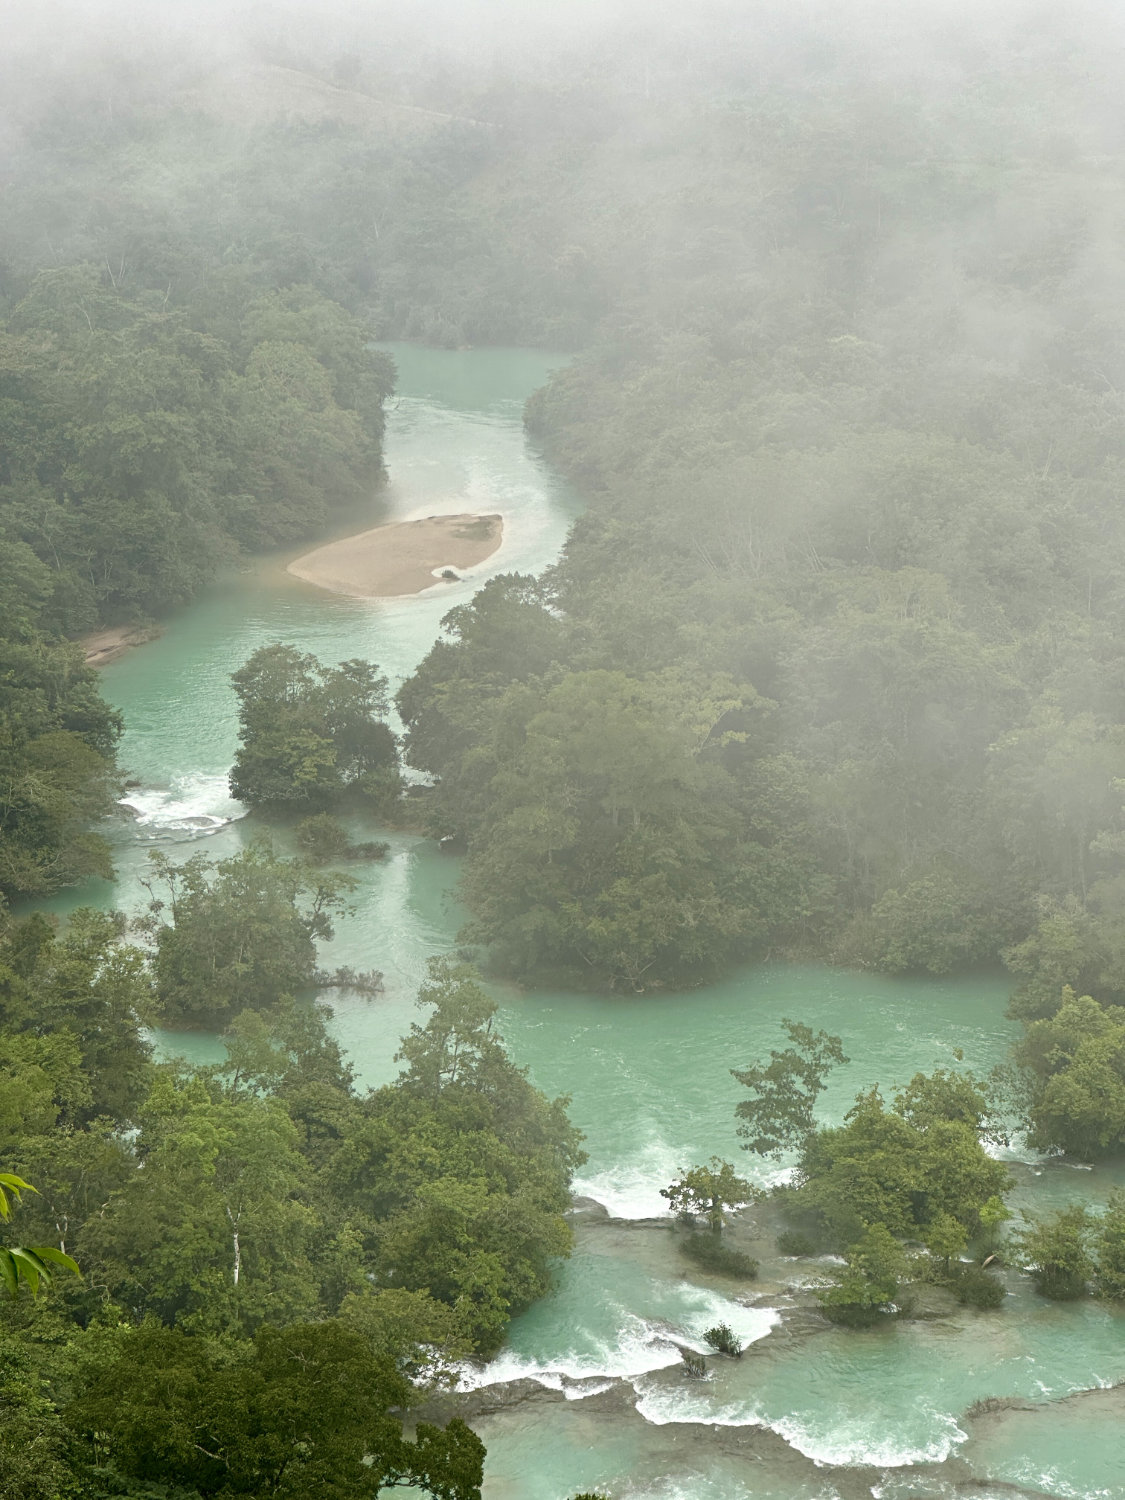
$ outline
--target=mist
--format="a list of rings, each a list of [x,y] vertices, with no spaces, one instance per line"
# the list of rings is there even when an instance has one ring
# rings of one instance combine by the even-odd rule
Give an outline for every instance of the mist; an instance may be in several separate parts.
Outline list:
[[[177,1500],[350,1500],[401,1484],[440,1500],[736,1500],[982,1492],[1121,1499],[1125,1189],[1125,49],[1120,5],[994,0],[526,4],[526,0],[11,5],[0,60],[0,1429],[0,1491],[15,1500],[174,1494]]]

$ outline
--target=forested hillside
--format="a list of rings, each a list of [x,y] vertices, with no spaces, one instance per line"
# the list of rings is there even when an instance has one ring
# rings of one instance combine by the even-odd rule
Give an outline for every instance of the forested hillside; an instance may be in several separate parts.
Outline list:
[[[997,74],[970,41],[951,49],[944,74],[857,76],[849,55],[808,57],[804,69],[727,95],[629,102],[554,157],[542,175],[589,283],[615,289],[586,349],[529,404],[528,432],[590,499],[559,566],[539,581],[498,582],[449,620],[448,634],[401,695],[411,761],[438,778],[433,825],[468,838],[467,891],[481,936],[516,973],[555,968],[632,987],[684,981],[743,954],[813,952],[893,969],[943,970],[1010,952],[1016,973],[1057,1000],[1063,978],[1117,999],[1122,831],[1122,455],[1118,223],[1125,205],[1114,117],[1097,57],[1031,35]],[[1024,100],[1047,74],[1058,108],[1048,128]]]
[[[925,63],[901,49],[856,65],[858,40],[802,49],[771,34],[750,59],[706,34],[622,72],[611,52],[507,76],[389,77],[374,59],[351,58],[317,97],[324,118],[232,124],[185,78],[172,108],[93,81],[83,114],[31,101],[10,161],[2,244],[5,299],[3,524],[51,573],[39,627],[73,633],[97,621],[151,613],[189,595],[237,547],[260,547],[306,535],[377,480],[386,363],[365,349],[364,330],[448,342],[539,342],[582,351],[530,405],[529,431],[590,502],[558,568],[536,585],[494,585],[403,693],[411,759],[439,780],[433,826],[469,838],[468,894],[497,957],[521,972],[555,966],[633,986],[682,979],[747,953],[809,950],[893,968],[947,969],[1021,944],[1014,963],[1031,985],[1061,938],[1087,955],[1073,981],[1109,994],[1125,751],[1117,651],[1122,553],[1117,222],[1124,204],[1110,80],[1091,41],[1072,36],[945,37]],[[595,772],[578,737],[606,713],[617,726]],[[1049,123],[1025,101],[1047,78],[1055,103]],[[395,88],[414,113],[380,104]]]
[[[89,827],[112,806],[112,751],[120,727],[98,698],[94,676],[66,640],[104,624],[151,620],[182,604],[243,554],[322,534],[332,515],[371,498],[383,482],[383,403],[394,385],[391,361],[371,347],[372,328],[361,312],[332,300],[314,261],[302,256],[285,271],[247,246],[266,231],[238,222],[217,238],[181,218],[185,205],[159,197],[141,142],[156,133],[168,153],[177,150],[176,131],[140,107],[120,123],[74,113],[30,123],[9,158],[0,246],[0,534],[4,595],[0,629],[6,672],[0,744],[0,896],[40,895],[109,868],[105,844]]]
[[[51,1272],[62,1253],[78,1259],[81,1281],[58,1269],[49,1300],[30,1297],[40,1284],[35,1264],[0,1282],[1,1493],[9,1500],[118,1496],[354,1496],[406,1478],[441,1500],[476,1500],[484,1448],[460,1421],[404,1439],[400,1412],[453,1380],[457,1361],[496,1350],[509,1318],[545,1291],[553,1262],[569,1252],[568,1177],[583,1157],[561,1100],[549,1102],[509,1060],[492,1022],[496,1007],[466,967],[436,959],[418,999],[426,1015],[402,1041],[398,1082],[362,1096],[326,1026],[330,1016],[282,993],[288,975],[259,963],[253,1007],[227,1017],[228,1065],[201,1069],[154,1062],[140,1023],[177,1013],[163,1008],[166,974],[122,938],[124,924],[109,913],[78,911],[61,939],[37,915],[9,926],[0,944],[0,1181],[0,1207]],[[185,921],[182,944],[202,949],[199,928]],[[227,907],[254,910],[245,884]]]

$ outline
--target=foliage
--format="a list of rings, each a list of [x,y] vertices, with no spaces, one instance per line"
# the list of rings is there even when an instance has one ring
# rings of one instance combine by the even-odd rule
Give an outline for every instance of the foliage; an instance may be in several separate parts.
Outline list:
[[[981,1226],[981,1215],[1008,1186],[1008,1171],[986,1154],[979,1137],[985,1109],[984,1097],[972,1090],[977,1113],[964,1117],[964,1090],[929,1087],[942,1074],[920,1075],[895,1097],[894,1108],[887,1110],[877,1088],[860,1095],[842,1126],[823,1128],[808,1139],[801,1155],[794,1184],[784,1195],[801,1211],[814,1211],[832,1240],[845,1244],[876,1224],[900,1239],[923,1239],[943,1260],[955,1254]],[[911,1106],[920,1097],[944,1100],[943,1105],[920,1110]]]
[[[555,685],[513,688],[488,716],[496,738],[485,754],[473,751],[474,772],[488,771],[489,816],[473,832],[465,892],[476,916],[467,934],[494,946],[516,972],[577,966],[631,991],[697,974],[718,956],[742,953],[761,924],[753,885],[760,851],[741,844],[726,812],[733,793],[724,757],[757,710],[752,697],[724,678],[665,674],[640,677],[601,669],[571,674]],[[704,840],[724,841],[728,859],[721,865],[704,856]]]
[[[474,1352],[472,1331],[462,1309],[434,1299],[427,1291],[412,1291],[399,1288],[366,1289],[349,1294],[340,1305],[340,1320],[361,1334],[374,1354],[392,1361],[417,1391],[425,1392],[435,1388],[455,1386],[459,1378],[459,1365]]]
[[[304,819],[295,826],[295,841],[302,854],[315,863],[326,863],[346,857],[350,844],[348,833],[339,820],[327,813],[319,813]]]
[[[200,328],[214,313],[218,284],[203,285],[186,271],[192,247],[167,246],[185,302],[170,307],[168,281],[162,298],[114,279],[103,256],[33,270],[0,327],[0,358],[9,442],[0,469],[0,516],[13,537],[32,549],[46,567],[50,612],[55,626],[74,633],[102,622],[159,614],[191,597],[235,548],[264,548],[314,534],[334,508],[363,497],[381,483],[382,400],[391,388],[391,372],[384,357],[368,349],[363,325],[309,284],[262,296],[259,287],[216,278],[235,299],[235,328]]]
[[[0,941],[0,1076],[5,1103],[0,1104],[0,1137],[27,1135],[33,1123],[32,1099],[38,1097],[41,1121],[66,1127],[86,1124],[102,1116],[126,1118],[148,1090],[150,1047],[137,1028],[137,1017],[148,1018],[153,1008],[153,986],[143,952],[122,941],[124,924],[116,915],[82,907],[72,913],[64,935],[59,936],[37,915],[12,923]]]
[[[898,1293],[899,1283],[907,1268],[906,1259],[896,1239],[882,1224],[874,1224],[846,1252],[844,1268],[834,1273],[836,1285],[816,1291],[817,1298],[830,1320],[854,1327],[867,1326],[879,1320],[889,1309]]]
[[[1117,188],[1092,161],[1075,126],[1082,57],[1112,97],[1089,37],[1064,26],[1041,39],[1040,65],[1013,94],[996,87],[1007,42],[983,42],[955,99],[919,73],[917,90],[856,69],[847,39],[763,64],[748,88],[743,49],[726,35],[727,56],[697,28],[690,65],[667,57],[658,105],[600,77],[548,119],[526,100],[519,146],[492,144],[459,181],[453,218],[460,246],[520,245],[522,271],[540,270],[544,314],[594,331],[527,405],[528,430],[588,503],[556,569],[481,591],[399,694],[411,759],[437,779],[430,810],[440,830],[468,838],[464,892],[502,960],[517,974],[559,965],[646,989],[671,970],[693,980],[748,953],[816,954],[901,971],[941,972],[1006,954],[1034,1009],[1068,983],[1098,998],[1120,981],[1120,905],[1097,887],[1123,872],[1119,566],[1125,534],[1115,500],[1125,408],[1104,356],[1116,342],[1116,313],[1088,289],[1089,207]],[[663,751],[632,712],[639,689],[675,674],[704,684],[725,673],[744,700],[771,707],[738,723],[747,739],[724,747],[707,817],[664,839]],[[604,762],[562,777],[558,795],[538,785],[525,747],[530,716],[548,696],[581,705],[593,671],[608,672],[606,723],[629,723],[641,822],[653,837],[632,865],[589,810],[605,791]],[[511,303],[448,275],[437,312],[414,309],[410,327],[510,329]],[[694,896],[704,913],[688,923],[665,901],[667,948],[646,968],[663,891]],[[1052,185],[1048,132],[1084,164],[1063,207]],[[514,227],[496,172],[518,179],[520,227]],[[569,773],[566,731],[535,739]],[[560,235],[572,243],[549,276],[539,257]],[[588,854],[591,890],[576,890],[572,850]],[[1065,916],[1032,952],[1044,906]],[[708,918],[723,922],[703,952],[696,931]],[[1011,330],[1035,327],[1042,337],[1020,344]],[[392,317],[408,306],[400,277]]]
[[[759,1262],[741,1251],[734,1250],[713,1234],[693,1233],[678,1240],[677,1247],[681,1253],[705,1271],[712,1274],[747,1280],[753,1279],[758,1274]]]
[[[1096,1268],[1089,1249],[1092,1225],[1088,1210],[1083,1205],[1072,1205],[1048,1218],[1027,1219],[1026,1228],[1012,1235],[1013,1244],[1022,1261],[1029,1269],[1038,1291],[1052,1300],[1073,1300],[1086,1295]]]
[[[959,1266],[953,1281],[953,1289],[960,1304],[981,1309],[991,1309],[1002,1305],[1007,1294],[1003,1282],[996,1276],[976,1266]]]
[[[813,1238],[807,1234],[797,1230],[786,1230],[779,1234],[776,1241],[778,1253],[787,1257],[807,1257],[817,1254],[817,1247]]]
[[[0,1428],[0,1500],[85,1500],[72,1465],[70,1436],[58,1411],[43,1386],[38,1365],[31,1352],[16,1337],[5,1337],[0,1344],[0,1409],[4,1413]]]
[[[116,790],[114,751],[122,730],[121,717],[100,698],[94,672],[84,665],[80,649],[61,639],[51,612],[52,573],[27,544],[7,529],[0,497],[0,677],[4,683],[0,705],[0,899],[21,896],[43,897],[92,875],[109,876],[111,869],[107,843],[89,827],[113,809]]]
[[[1125,1299],[1125,1195],[1118,1191],[1110,1197],[1103,1214],[1095,1226],[1093,1248],[1097,1266],[1096,1280],[1099,1294],[1117,1300]]]
[[[1120,1149],[1125,1142],[1125,1007],[1101,1005],[1090,996],[1078,996],[1067,987],[1056,1013],[1030,1022],[1013,1055],[1031,1081],[1029,1142],[1043,1149],[1061,1149],[1087,1160]]]
[[[977,1236],[977,1242],[981,1259],[986,1260],[992,1255],[997,1254],[1001,1247],[1001,1231],[1003,1224],[1011,1218],[1011,1214],[999,1196],[993,1196],[980,1207],[978,1214],[980,1230]]]
[[[267,1318],[289,1321],[315,1316],[320,1298],[313,1260],[319,1225],[308,1204],[308,1171],[299,1149],[299,1130],[280,1100],[270,1096],[217,1097],[202,1077],[179,1080],[165,1073],[158,1077],[138,1116],[139,1133],[134,1145],[136,1168],[95,1217],[86,1222],[79,1241],[84,1263],[116,1303],[138,1320],[150,1315],[190,1329],[219,1331],[233,1324],[254,1328]]]
[[[0,1246],[0,1279],[11,1296],[16,1296],[22,1281],[33,1295],[38,1293],[40,1284],[49,1285],[56,1268],[60,1267],[75,1274],[81,1274],[75,1261],[60,1250],[52,1247],[18,1247]],[[7,1221],[11,1215],[11,1200],[20,1201],[23,1192],[37,1192],[34,1187],[15,1174],[0,1172],[0,1221]]]
[[[690,1378],[697,1379],[705,1378],[707,1371],[707,1366],[704,1357],[684,1346],[680,1346],[680,1352],[684,1374]]]
[[[741,1357],[743,1351],[742,1347],[729,1324],[721,1323],[707,1330],[704,1335],[704,1341],[717,1352],[733,1357]]]
[[[554,1260],[569,1253],[571,1234],[563,1216],[569,1205],[569,1174],[586,1158],[565,1113],[566,1099],[549,1101],[528,1083],[524,1072],[509,1061],[494,1026],[496,1006],[470,967],[442,957],[431,961],[429,981],[419,992],[419,1004],[432,1010],[424,1026],[413,1025],[398,1056],[407,1065],[397,1084],[369,1095],[328,1168],[333,1188],[360,1220],[379,1220],[371,1239],[377,1284],[398,1290],[425,1291],[457,1312],[460,1328],[478,1351],[491,1352],[499,1343],[508,1318],[546,1291]]]
[[[227,1062],[204,1068],[150,1062],[136,1009],[151,1000],[144,955],[120,942],[122,923],[81,912],[61,939],[39,918],[11,925],[3,941],[0,1056],[33,1058],[0,1094],[0,1119],[16,1170],[0,1177],[4,1211],[16,1202],[35,1242],[54,1237],[59,1248],[1,1251],[0,1259],[34,1290],[52,1271],[81,1263],[84,1275],[49,1301],[50,1324],[15,1320],[29,1299],[10,1303],[0,1360],[7,1484],[13,1500],[80,1500],[97,1495],[162,1493],[187,1500],[213,1495],[375,1494],[380,1486],[411,1485],[442,1500],[478,1500],[483,1446],[463,1423],[420,1424],[408,1442],[397,1412],[453,1382],[460,1361],[496,1349],[509,1317],[546,1290],[555,1259],[569,1252],[569,1172],[583,1158],[562,1101],[548,1102],[509,1061],[493,1023],[495,1007],[470,969],[436,961],[421,1002],[433,1015],[404,1042],[404,1074],[397,1083],[360,1098],[321,1008],[283,996],[267,1008],[241,1010],[226,1032]],[[54,1039],[36,1034],[36,994]],[[33,1445],[37,1463],[26,1462],[21,1443]]]
[[[66,1410],[67,1422],[89,1443],[94,1465],[142,1480],[173,1481],[205,1497],[224,1495],[299,1497],[313,1492],[329,1497],[375,1496],[383,1485],[412,1484],[437,1500],[479,1500],[484,1448],[465,1424],[454,1418],[444,1431],[424,1422],[410,1442],[390,1410],[405,1402],[409,1387],[388,1362],[371,1354],[362,1338],[335,1321],[286,1328],[261,1328],[252,1344],[231,1358],[202,1341],[151,1323],[123,1332],[105,1365]]]
[[[383,841],[366,841],[356,844],[352,843],[343,825],[329,813],[318,813],[304,819],[295,826],[295,840],[303,856],[313,863],[328,863],[341,860],[376,860],[385,858],[389,851],[389,844]]]
[[[759,1194],[746,1180],[737,1176],[731,1163],[712,1156],[709,1165],[696,1166],[687,1171],[674,1183],[659,1193],[668,1200],[672,1210],[686,1218],[702,1217],[707,1220],[712,1234],[718,1236],[723,1229],[727,1210],[736,1210],[753,1201]]]
[[[743,1149],[778,1159],[784,1150],[802,1147],[815,1128],[814,1105],[825,1084],[825,1076],[832,1065],[846,1063],[840,1039],[821,1031],[816,1033],[801,1023],[783,1020],[782,1024],[794,1045],[782,1052],[771,1050],[769,1064],[753,1064],[749,1068],[731,1071],[733,1076],[752,1092],[752,1097],[735,1105],[739,1120],[738,1133],[743,1139]]]
[[[359,797],[372,806],[386,809],[393,805],[400,791],[395,737],[385,722],[387,681],[373,664],[355,659],[326,668],[316,658],[281,643],[260,647],[232,677],[239,704],[240,745],[230,777],[231,795],[253,807],[322,809],[338,804],[346,796]],[[320,821],[311,829],[316,848],[338,843],[336,832]],[[311,819],[301,825],[309,835]]]
[[[277,857],[267,843],[259,842],[218,863],[198,854],[178,866],[156,850],[149,855],[151,873],[143,882],[152,897],[144,927],[156,945],[153,967],[157,998],[168,1021],[199,1025],[218,1025],[247,1008],[264,1008],[313,984],[316,971],[316,940],[332,937],[331,917],[345,909],[345,893],[353,886],[348,876],[314,871],[311,867]]]

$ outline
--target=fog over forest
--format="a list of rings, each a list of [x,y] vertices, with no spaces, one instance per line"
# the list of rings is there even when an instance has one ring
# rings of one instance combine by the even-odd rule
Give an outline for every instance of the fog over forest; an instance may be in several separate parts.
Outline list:
[[[104,0],[10,6],[0,55],[0,1500],[372,1500],[399,1487],[440,1500],[811,1500],[1125,1496],[1125,13],[1113,3],[702,0],[698,5],[460,0],[104,4]]]

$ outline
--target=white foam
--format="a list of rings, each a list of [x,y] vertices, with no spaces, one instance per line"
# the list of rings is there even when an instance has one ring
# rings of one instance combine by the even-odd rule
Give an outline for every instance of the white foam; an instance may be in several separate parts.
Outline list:
[[[818,1464],[842,1466],[867,1466],[893,1468],[922,1463],[937,1463],[948,1459],[967,1437],[953,1416],[939,1412],[929,1412],[938,1430],[928,1442],[912,1446],[866,1428],[848,1427],[835,1421],[823,1429],[795,1416],[772,1420],[761,1418],[762,1422],[780,1435],[793,1447]]]
[[[644,1147],[574,1180],[573,1189],[575,1194],[591,1198],[602,1204],[613,1217],[632,1220],[665,1217],[671,1212],[668,1201],[660,1195],[660,1189],[668,1187],[680,1174],[686,1162],[690,1161],[690,1152],[672,1145],[655,1132]]]
[[[586,1350],[568,1349],[543,1361],[506,1349],[485,1367],[466,1365],[459,1371],[462,1389],[473,1389],[527,1379],[576,1399],[610,1388],[606,1383],[621,1379],[632,1381],[647,1374],[678,1365],[684,1345],[707,1355],[712,1352],[702,1338],[702,1330],[725,1321],[744,1345],[764,1337],[780,1319],[780,1311],[768,1308],[749,1308],[700,1287],[683,1288],[689,1304],[674,1322],[646,1319],[619,1305],[612,1308],[617,1326],[611,1339],[592,1339]],[[575,1381],[600,1383],[586,1384],[576,1390],[571,1387]]]
[[[638,1413],[654,1425],[688,1423],[730,1427],[759,1426],[770,1428],[806,1457],[821,1465],[895,1468],[920,1463],[937,1463],[949,1457],[966,1437],[952,1416],[942,1413],[930,1413],[940,1430],[927,1443],[912,1445],[890,1439],[883,1433],[834,1422],[824,1428],[796,1415],[772,1420],[754,1400],[719,1402],[709,1399],[708,1387],[695,1383],[674,1386],[654,1385],[642,1392],[637,1404]]]
[[[675,1147],[657,1138],[629,1158],[574,1179],[572,1189],[575,1195],[591,1198],[601,1204],[612,1217],[633,1220],[666,1217],[671,1211],[667,1200],[661,1196],[661,1189],[667,1187],[681,1175],[686,1164],[695,1159],[691,1147]],[[796,1169],[791,1166],[753,1172],[753,1164],[747,1163],[751,1175],[758,1185],[767,1189],[789,1181]]]
[[[139,788],[131,790],[119,803],[133,812],[137,825],[156,834],[164,832],[201,836],[211,833],[246,815],[246,808],[231,797],[226,774],[190,773],[174,778],[169,788]]]
[[[574,1195],[591,1198],[602,1205],[612,1217],[636,1220],[664,1217],[671,1211],[667,1200],[660,1196],[660,1188],[668,1186],[676,1174],[675,1169],[657,1176],[637,1168],[624,1165],[583,1177],[576,1177],[571,1185]]]
[[[463,1366],[460,1372],[462,1388],[473,1389],[525,1379],[533,1380],[549,1389],[563,1391],[573,1381],[628,1379],[679,1363],[679,1347],[667,1327],[648,1321],[619,1308],[620,1325],[614,1342],[594,1340],[586,1351],[565,1350],[543,1362],[506,1349],[485,1367]]]

